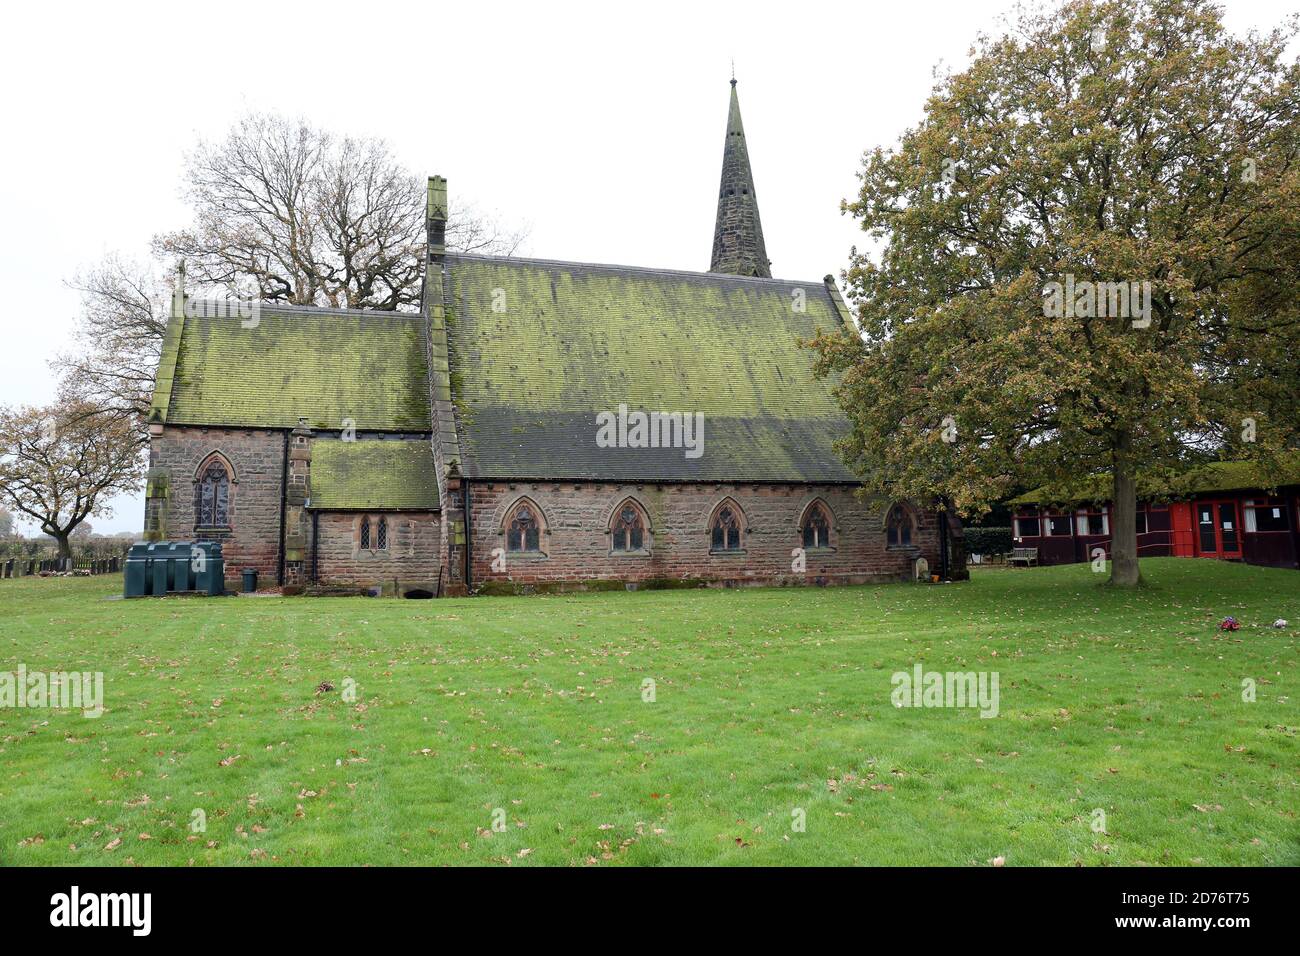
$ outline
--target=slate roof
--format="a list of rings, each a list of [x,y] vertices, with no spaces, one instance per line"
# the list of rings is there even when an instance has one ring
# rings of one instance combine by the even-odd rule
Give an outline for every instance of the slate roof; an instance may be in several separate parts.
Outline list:
[[[292,428],[302,416],[314,428],[341,429],[344,419],[352,419],[357,430],[424,432],[431,430],[422,315],[382,311],[321,309],[263,304],[256,327],[246,328],[238,317],[187,317],[170,321],[155,391],[153,415],[170,424]]]
[[[1262,490],[1300,485],[1300,454],[1286,462],[1279,480],[1269,480],[1262,476],[1254,463],[1245,461],[1217,461],[1190,468],[1181,476],[1163,479],[1161,487],[1168,487],[1167,491],[1153,494],[1145,476],[1138,475],[1138,499],[1161,501],[1196,495],[1235,491]],[[1108,473],[1093,475],[1079,482],[1062,495],[1051,496],[1042,488],[1030,491],[1009,500],[1008,504],[1065,504],[1108,501],[1111,496],[1111,477]]]
[[[527,259],[448,254],[447,300],[452,396],[457,405],[465,473],[468,477],[815,482],[853,482],[831,445],[849,427],[826,382],[812,377],[813,353],[796,345],[797,339],[842,326],[844,318],[824,281],[805,282]],[[689,460],[682,449],[598,448],[596,416],[603,411],[615,412],[621,402],[632,411],[704,413],[703,456]],[[805,311],[794,308],[801,291]]]
[[[426,439],[386,440],[369,439],[352,441],[319,438],[312,442],[311,487],[310,507],[314,510],[438,510],[439,502],[431,443]]]

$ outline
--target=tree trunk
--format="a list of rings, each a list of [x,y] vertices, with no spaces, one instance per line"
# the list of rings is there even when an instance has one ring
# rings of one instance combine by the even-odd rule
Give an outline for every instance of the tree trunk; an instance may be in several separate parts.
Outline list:
[[[1120,433],[1113,450],[1113,487],[1110,516],[1111,554],[1111,585],[1121,587],[1135,587],[1141,583],[1136,537],[1136,505],[1135,464],[1131,455],[1131,439],[1127,433]]]
[[[58,554],[60,559],[72,559],[72,551],[70,545],[68,534],[54,534],[58,547]]]

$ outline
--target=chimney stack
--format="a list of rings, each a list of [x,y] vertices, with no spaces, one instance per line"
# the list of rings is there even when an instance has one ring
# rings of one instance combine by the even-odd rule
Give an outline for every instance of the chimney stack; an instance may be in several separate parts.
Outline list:
[[[445,239],[447,216],[447,180],[440,176],[433,176],[428,178],[427,219],[427,237],[429,256],[436,261],[440,261],[446,252]]]

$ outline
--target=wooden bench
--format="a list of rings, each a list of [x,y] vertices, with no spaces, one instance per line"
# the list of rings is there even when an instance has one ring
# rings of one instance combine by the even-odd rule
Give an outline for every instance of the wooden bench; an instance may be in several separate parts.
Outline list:
[[[1026,567],[1035,566],[1038,562],[1038,549],[1029,547],[1014,547],[1009,562],[1012,565],[1023,562]]]

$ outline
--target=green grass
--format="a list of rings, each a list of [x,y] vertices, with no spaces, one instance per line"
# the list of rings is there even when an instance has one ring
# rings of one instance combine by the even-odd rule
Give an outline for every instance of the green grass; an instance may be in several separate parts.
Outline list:
[[[0,864],[866,864],[1017,865],[1300,864],[1296,684],[1300,578],[1296,572],[1192,560],[1145,560],[1146,589],[1126,594],[1102,587],[1087,566],[978,573],[970,584],[822,589],[700,590],[430,601],[337,598],[108,600],[121,578],[0,581],[0,670],[103,670],[107,710],[97,721],[66,710],[0,709]],[[890,675],[921,660],[927,670],[998,671],[1001,714],[984,720],[972,709],[893,708]],[[1242,679],[1257,680],[1257,702],[1242,701]],[[1215,630],[1228,613],[1243,622],[1236,634]],[[206,813],[206,833],[190,833],[193,810]],[[656,701],[642,701],[643,679],[656,681]],[[357,681],[356,702],[343,700],[344,678]],[[1091,830],[1094,809],[1105,811],[1106,833]],[[505,811],[506,832],[492,831],[495,808]],[[806,831],[791,830],[794,810],[806,813]]]

